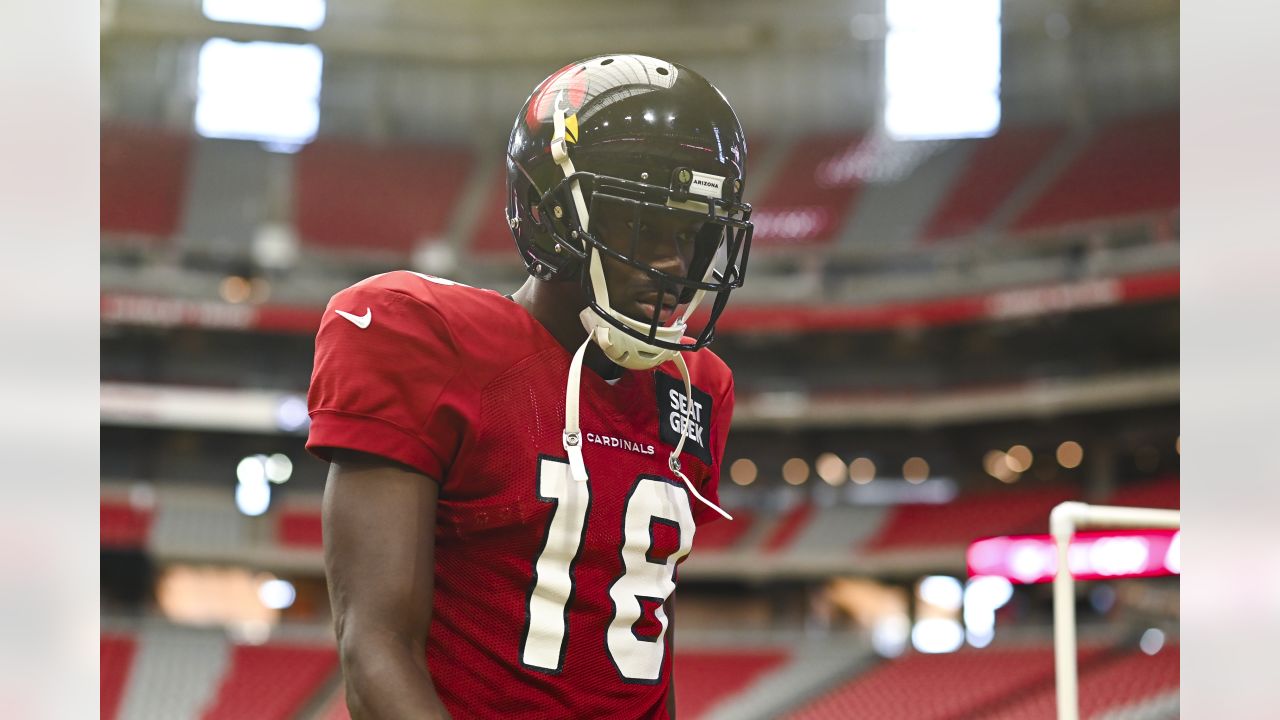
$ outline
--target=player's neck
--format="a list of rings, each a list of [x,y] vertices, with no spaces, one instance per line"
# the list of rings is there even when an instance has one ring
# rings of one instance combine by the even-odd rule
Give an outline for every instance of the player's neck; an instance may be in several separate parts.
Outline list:
[[[585,307],[579,287],[572,282],[555,283],[529,278],[511,297],[542,325],[568,352],[574,353],[586,338],[586,331],[578,316]],[[584,365],[602,378],[609,379],[621,377],[622,369],[610,361],[595,344],[588,347],[584,359]]]

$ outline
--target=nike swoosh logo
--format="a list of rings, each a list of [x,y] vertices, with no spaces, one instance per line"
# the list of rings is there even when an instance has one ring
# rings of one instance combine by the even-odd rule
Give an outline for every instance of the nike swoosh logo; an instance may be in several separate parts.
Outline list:
[[[372,319],[372,309],[367,307],[364,316],[359,316],[340,310],[334,310],[337,314],[351,322],[359,328],[364,329],[370,326]]]

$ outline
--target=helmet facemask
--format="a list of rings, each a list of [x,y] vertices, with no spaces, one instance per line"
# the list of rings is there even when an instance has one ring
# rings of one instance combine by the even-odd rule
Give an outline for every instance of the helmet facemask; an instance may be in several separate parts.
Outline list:
[[[751,232],[749,205],[688,189],[692,178],[712,178],[721,185],[731,181],[677,167],[672,173],[671,187],[585,172],[573,172],[542,197],[537,209],[544,228],[557,243],[557,252],[571,254],[579,263],[579,278],[588,306],[581,315],[584,324],[614,363],[634,369],[648,368],[670,359],[675,352],[700,349],[713,341],[715,324],[732,291],[743,284]],[[606,275],[615,275],[619,265],[643,273],[645,290],[652,290],[651,314],[624,313],[626,301],[610,294]],[[673,273],[649,264],[650,249],[645,243],[671,243],[682,257],[683,273]],[[711,294],[708,320],[696,337],[685,337],[688,320]],[[696,228],[687,239],[655,237],[648,226],[660,228],[659,232],[674,227]],[[579,205],[573,193],[589,194],[590,202]],[[586,209],[586,223],[582,223],[577,207]],[[663,315],[669,308],[675,308],[665,323]]]

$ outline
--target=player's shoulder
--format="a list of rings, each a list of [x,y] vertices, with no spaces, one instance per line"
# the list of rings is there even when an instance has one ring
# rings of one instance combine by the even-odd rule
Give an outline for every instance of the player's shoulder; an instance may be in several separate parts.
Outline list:
[[[403,270],[375,275],[360,281],[334,295],[329,302],[329,312],[362,314],[370,310],[384,322],[407,321],[416,326],[423,322],[443,326],[453,332],[461,332],[477,325],[497,328],[512,317],[511,301],[494,291],[471,286],[444,278]]]
[[[418,343],[448,343],[456,353],[469,355],[486,352],[483,339],[497,333],[501,336],[529,336],[516,326],[522,319],[513,302],[495,291],[470,286],[447,279],[410,271],[394,271],[367,278],[335,294],[330,301],[326,313],[326,322],[337,323],[340,316],[363,329],[377,327],[382,331],[370,334],[360,333],[369,342],[376,342],[379,336],[389,339],[412,338]]]
[[[448,279],[406,270],[400,270],[375,275],[360,281],[336,294],[334,300],[359,297],[388,302],[399,300],[407,300],[437,311],[443,314],[477,312],[491,310],[505,302],[505,298],[491,290],[474,287]]]

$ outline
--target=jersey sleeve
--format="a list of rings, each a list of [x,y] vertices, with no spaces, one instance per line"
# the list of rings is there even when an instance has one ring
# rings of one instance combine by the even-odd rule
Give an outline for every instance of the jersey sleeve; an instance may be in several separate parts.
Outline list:
[[[381,456],[411,467],[441,482],[456,456],[470,413],[458,389],[464,369],[444,315],[426,299],[367,283],[354,286],[335,295],[327,307],[317,335],[314,367],[307,398],[311,424],[306,448],[322,459],[330,461],[333,448],[343,448]]]
[[[716,399],[714,416],[711,429],[711,452],[712,462],[709,468],[708,475],[700,490],[703,496],[716,505],[720,505],[718,490],[724,452],[734,407],[734,383],[731,375],[723,396]],[[716,511],[700,502],[694,502],[693,507],[693,516],[696,524],[701,525],[721,517]]]

